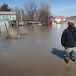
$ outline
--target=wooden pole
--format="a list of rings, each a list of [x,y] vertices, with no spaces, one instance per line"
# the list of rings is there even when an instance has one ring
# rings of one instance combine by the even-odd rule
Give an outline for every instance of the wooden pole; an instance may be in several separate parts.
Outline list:
[[[4,22],[5,24],[6,29],[7,33],[8,37],[9,35],[9,33],[7,27],[6,22]]]

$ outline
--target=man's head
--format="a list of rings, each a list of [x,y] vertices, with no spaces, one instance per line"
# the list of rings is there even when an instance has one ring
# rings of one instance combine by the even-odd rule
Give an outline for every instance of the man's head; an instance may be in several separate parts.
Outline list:
[[[69,28],[70,26],[74,26],[74,21],[73,20],[69,20],[68,23]]]

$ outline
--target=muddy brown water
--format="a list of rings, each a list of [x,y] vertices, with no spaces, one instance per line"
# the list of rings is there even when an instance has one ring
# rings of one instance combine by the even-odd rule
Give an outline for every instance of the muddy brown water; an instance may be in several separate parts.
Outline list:
[[[61,36],[62,32],[64,29],[66,25],[67,24],[61,24],[63,25],[58,24],[54,24],[51,26],[35,26],[35,28],[31,29],[30,30],[28,36],[25,37],[25,39],[20,39],[16,40],[12,39],[8,39],[0,38],[0,76],[76,76],[76,69],[75,67],[71,67],[73,64],[73,62],[70,62],[70,64],[71,66],[66,65],[63,59],[63,52],[64,48],[61,45]]]

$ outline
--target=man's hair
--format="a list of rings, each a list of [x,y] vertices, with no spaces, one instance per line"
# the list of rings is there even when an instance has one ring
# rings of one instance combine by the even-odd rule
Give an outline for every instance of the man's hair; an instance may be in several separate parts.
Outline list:
[[[74,26],[75,25],[69,22],[68,23],[69,28],[70,26]]]
[[[69,20],[68,22],[68,26],[74,26],[74,21],[73,20]]]

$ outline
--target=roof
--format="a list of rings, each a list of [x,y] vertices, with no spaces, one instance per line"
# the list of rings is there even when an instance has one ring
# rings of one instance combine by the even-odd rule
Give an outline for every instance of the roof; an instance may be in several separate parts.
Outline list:
[[[52,16],[55,18],[61,18],[59,19],[63,18],[67,18],[64,16]]]
[[[8,12],[4,11],[0,11],[0,15],[16,15],[16,13],[15,12],[11,12],[7,11]]]

